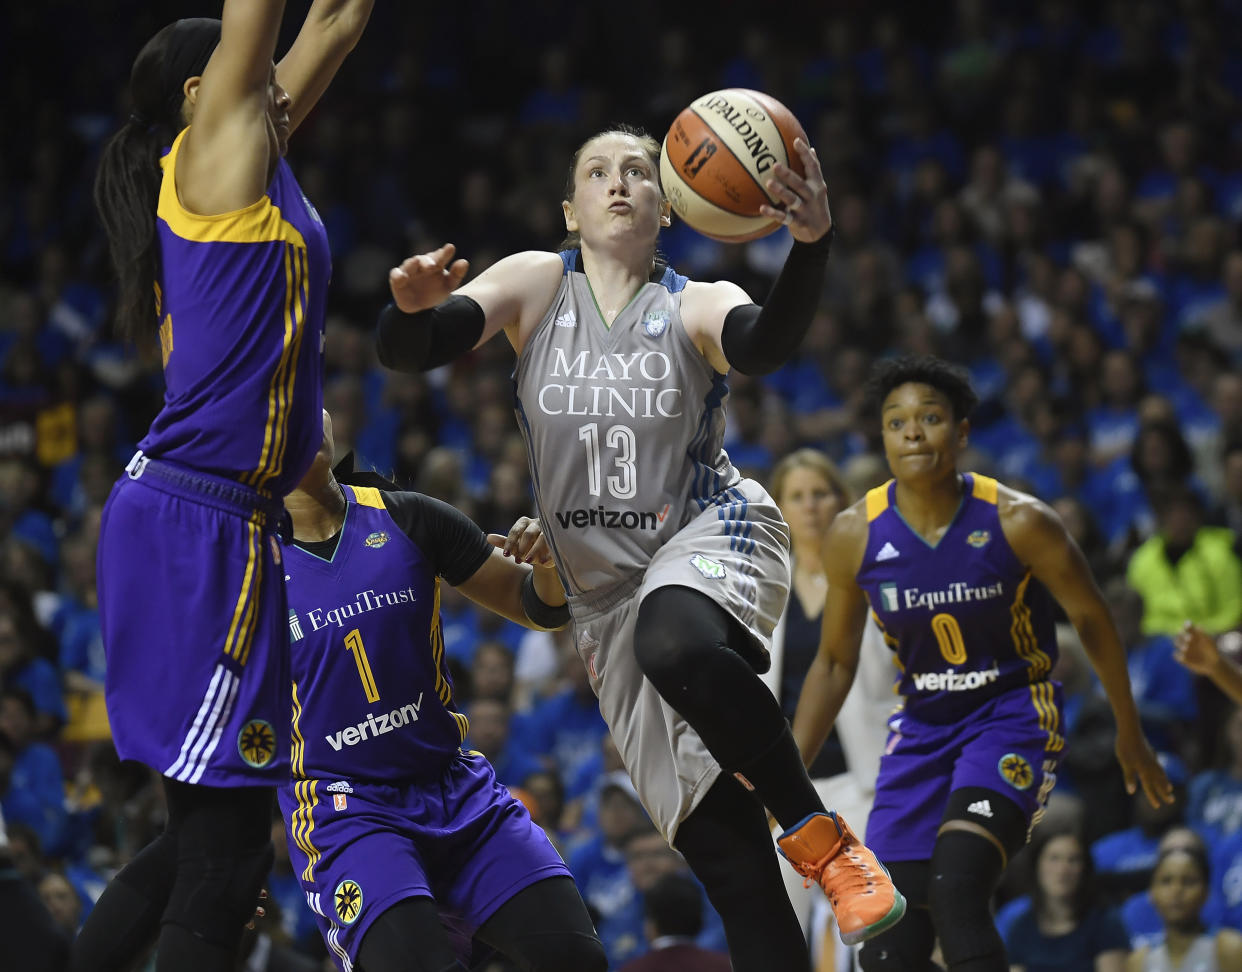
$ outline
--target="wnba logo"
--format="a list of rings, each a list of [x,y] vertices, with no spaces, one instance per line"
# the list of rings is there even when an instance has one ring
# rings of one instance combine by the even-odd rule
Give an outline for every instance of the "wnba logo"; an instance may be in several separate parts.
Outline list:
[[[270,723],[260,719],[252,719],[244,726],[238,735],[238,751],[243,760],[252,768],[262,768],[272,761],[276,748],[275,733]]]

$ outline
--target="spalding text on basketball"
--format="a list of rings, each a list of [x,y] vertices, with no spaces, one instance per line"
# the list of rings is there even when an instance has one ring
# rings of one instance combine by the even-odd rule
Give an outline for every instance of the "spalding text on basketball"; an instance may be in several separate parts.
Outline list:
[[[778,161],[778,156],[771,151],[760,134],[744,116],[743,111],[733,105],[726,98],[715,96],[697,104],[696,107],[715,112],[723,118],[743,139],[743,143],[750,152],[759,173],[765,172]]]

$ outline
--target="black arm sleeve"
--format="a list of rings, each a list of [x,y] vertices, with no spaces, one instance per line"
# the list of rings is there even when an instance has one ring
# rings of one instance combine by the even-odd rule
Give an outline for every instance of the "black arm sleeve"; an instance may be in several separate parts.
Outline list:
[[[762,308],[753,304],[737,306],[727,313],[722,330],[721,343],[725,356],[733,368],[746,375],[763,375],[776,370],[790,358],[799,346],[814,316],[823,287],[826,265],[834,232],[831,228],[820,240],[810,244],[795,242]]]
[[[456,587],[474,575],[490,555],[493,548],[480,528],[468,517],[447,503],[415,492],[382,492],[382,496],[389,513],[397,524],[431,561],[437,574]]]
[[[379,315],[376,332],[376,343],[379,361],[384,366],[398,371],[417,372],[430,370],[453,360],[473,348],[483,333],[486,321],[485,314],[480,305],[468,296],[454,294],[435,307],[409,314],[389,303]]]

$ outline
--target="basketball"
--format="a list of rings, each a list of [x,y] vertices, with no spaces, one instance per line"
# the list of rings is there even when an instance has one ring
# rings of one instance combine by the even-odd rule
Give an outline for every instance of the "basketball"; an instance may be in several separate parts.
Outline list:
[[[664,140],[660,160],[661,183],[675,213],[700,234],[725,242],[743,242],[765,236],[783,224],[760,215],[759,207],[766,203],[780,208],[781,202],[770,197],[764,185],[769,171],[778,161],[802,176],[804,167],[792,144],[797,136],[808,142],[800,123],[784,105],[762,92],[733,88],[709,92],[696,100],[675,118]]]

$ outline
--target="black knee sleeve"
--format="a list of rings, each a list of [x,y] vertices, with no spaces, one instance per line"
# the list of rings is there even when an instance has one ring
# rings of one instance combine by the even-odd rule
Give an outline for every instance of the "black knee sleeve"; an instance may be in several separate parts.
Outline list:
[[[990,839],[980,834],[957,830],[943,833],[937,838],[932,858],[929,897],[932,919],[941,944],[942,954],[951,971],[967,967],[973,970],[995,969],[1004,972],[1008,969],[1004,945],[992,919],[989,903],[1003,869],[1002,855]]]
[[[1003,849],[1002,870],[1012,856],[1025,845],[1029,828],[1029,820],[1024,810],[1016,803],[1001,792],[983,787],[963,787],[950,793],[942,819],[942,824],[955,820],[969,822],[982,828],[992,835]]]
[[[530,972],[604,972],[608,967],[607,955],[593,927],[589,913],[572,879],[567,876],[541,880],[521,890],[502,905],[477,931],[476,939],[492,947],[514,961],[517,967]]]
[[[177,839],[167,831],[146,847],[116,875],[104,891],[79,932],[71,951],[70,972],[115,972],[132,967],[140,956],[153,945],[159,933],[161,920],[175,880],[177,861]]]
[[[927,901],[931,869],[930,861],[884,862],[894,884],[907,901],[907,913],[898,923],[863,944],[859,957],[860,966],[866,972],[925,972],[937,968],[930,961],[936,937]]]
[[[465,967],[456,957],[449,938],[442,925],[436,904],[431,898],[419,896],[400,900],[373,920],[359,947],[355,972],[465,972]]]
[[[231,852],[190,849],[183,849],[178,862],[178,871],[163,921],[181,926],[196,936],[217,945],[231,947],[239,940],[244,924],[253,917],[262,883],[272,868],[274,850],[270,841],[261,846]]]

